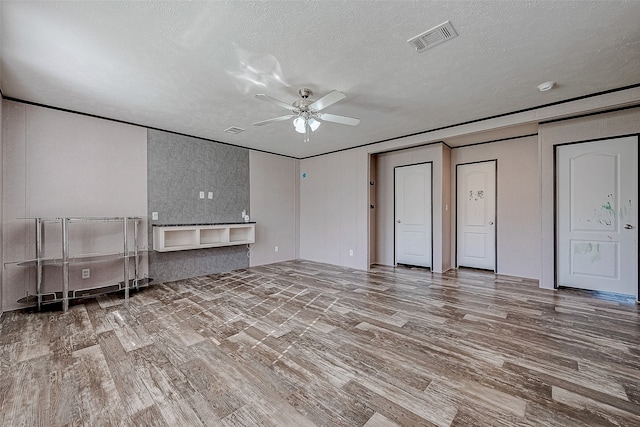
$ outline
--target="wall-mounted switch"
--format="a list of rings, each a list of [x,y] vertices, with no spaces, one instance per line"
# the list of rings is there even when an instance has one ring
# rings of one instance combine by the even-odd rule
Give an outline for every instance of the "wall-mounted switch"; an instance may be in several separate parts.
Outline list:
[[[200,191],[199,193],[199,197],[200,199],[204,199],[205,197],[205,193],[204,191]]]
[[[158,212],[152,212],[152,220],[157,220],[159,219],[158,214]]]
[[[211,192],[208,192],[208,199],[213,199],[213,192],[209,191]]]
[[[349,250],[349,256],[354,256],[354,251],[353,250]]]
[[[278,253],[277,252],[279,251],[279,247],[276,245],[274,248],[274,252]]]
[[[82,269],[81,274],[82,279],[85,279],[90,278],[90,269],[86,268],[88,269]]]

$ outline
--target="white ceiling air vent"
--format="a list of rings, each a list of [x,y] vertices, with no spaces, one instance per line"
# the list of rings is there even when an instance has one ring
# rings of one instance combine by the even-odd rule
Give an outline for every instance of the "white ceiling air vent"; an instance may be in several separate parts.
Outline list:
[[[244,131],[244,129],[237,127],[231,126],[223,131],[231,134],[238,134]]]
[[[444,42],[454,38],[458,35],[449,20],[448,21],[406,41],[415,48],[417,52],[422,52]]]

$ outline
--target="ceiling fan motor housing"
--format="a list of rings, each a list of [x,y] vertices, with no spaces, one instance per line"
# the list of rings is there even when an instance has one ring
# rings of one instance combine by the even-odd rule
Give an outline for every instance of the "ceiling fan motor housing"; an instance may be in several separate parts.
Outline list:
[[[297,100],[292,104],[295,108],[300,110],[301,111],[306,111],[308,110],[308,106],[312,103],[310,100],[306,99],[301,99]]]
[[[264,94],[257,94],[256,98],[275,104],[288,110],[294,114],[290,114],[254,123],[255,126],[261,126],[266,124],[288,120],[294,117],[294,124],[296,131],[306,133],[305,141],[308,141],[309,130],[315,131],[320,124],[320,121],[326,121],[355,126],[361,121],[359,119],[320,112],[322,110],[346,97],[343,93],[335,90],[315,101],[308,99],[314,94],[309,88],[302,88],[297,91],[301,98],[289,105],[279,100]],[[304,124],[304,131],[301,125]]]

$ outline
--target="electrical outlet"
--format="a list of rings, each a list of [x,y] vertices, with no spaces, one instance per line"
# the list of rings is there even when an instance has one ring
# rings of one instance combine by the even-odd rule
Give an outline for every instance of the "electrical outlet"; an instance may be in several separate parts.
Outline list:
[[[88,269],[82,269],[81,274],[82,279],[85,279],[90,278],[90,269],[86,268]]]
[[[276,245],[274,248],[274,252],[278,252],[279,251],[279,247]]]
[[[353,250],[349,250],[349,256],[354,256],[354,251]]]

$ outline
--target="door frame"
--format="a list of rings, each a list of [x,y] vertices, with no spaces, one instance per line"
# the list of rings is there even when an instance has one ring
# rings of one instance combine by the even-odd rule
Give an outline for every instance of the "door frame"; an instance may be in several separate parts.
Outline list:
[[[457,203],[459,184],[458,180],[459,166],[463,166],[475,164],[494,162],[495,167],[494,200],[495,211],[494,228],[494,239],[495,243],[494,248],[494,274],[497,274],[498,270],[498,226],[499,222],[498,209],[498,158],[494,159],[489,159],[485,160],[461,163],[455,165],[455,192],[454,196],[455,200],[455,238],[453,239],[454,255],[454,264],[456,269],[459,269],[458,260],[458,227],[459,207]]]
[[[394,236],[393,240],[394,266],[397,266],[396,241],[396,169],[399,168],[426,164],[430,164],[430,189],[431,189],[430,193],[431,197],[430,210],[431,220],[429,225],[430,229],[430,240],[429,244],[431,245],[431,260],[429,270],[433,271],[433,161],[428,161],[424,162],[420,162],[402,165],[394,166],[393,171],[393,227],[394,231],[393,236]],[[419,267],[423,269],[428,267]]]
[[[554,272],[554,278],[553,289],[565,289],[559,286],[558,269],[559,242],[558,233],[558,193],[557,189],[558,183],[558,153],[559,147],[564,146],[587,143],[594,142],[601,142],[629,137],[636,137],[640,144],[640,133],[634,133],[632,134],[620,135],[584,140],[570,142],[566,143],[554,144],[553,149],[553,236],[554,258],[553,262]],[[637,295],[636,302],[640,304],[640,274],[637,285]],[[640,259],[640,248],[638,254]],[[640,269],[640,262],[638,267]],[[570,289],[574,288],[566,288]]]

